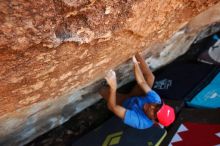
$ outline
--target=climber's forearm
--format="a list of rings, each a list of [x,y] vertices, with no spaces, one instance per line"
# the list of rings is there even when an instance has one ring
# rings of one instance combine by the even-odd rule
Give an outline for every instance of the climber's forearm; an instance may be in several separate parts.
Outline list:
[[[114,107],[115,105],[116,107],[116,89],[114,89],[110,88],[110,92],[108,100],[108,106],[110,109]]]
[[[110,91],[109,99],[108,102],[108,106],[109,110],[110,110],[117,116],[122,119],[124,119],[124,117],[126,110],[125,108],[121,106],[116,104],[116,90],[111,88]]]
[[[155,77],[149,67],[145,62],[144,58],[143,58],[138,52],[135,56],[137,60],[139,63],[140,69],[143,74],[144,78],[149,86],[150,87],[152,87],[155,79]]]
[[[145,80],[142,73],[138,64],[134,64],[134,73],[138,84],[145,93],[148,93],[151,89]]]

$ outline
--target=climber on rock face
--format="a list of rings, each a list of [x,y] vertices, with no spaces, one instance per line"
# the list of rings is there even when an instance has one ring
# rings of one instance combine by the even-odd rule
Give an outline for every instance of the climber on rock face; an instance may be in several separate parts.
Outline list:
[[[137,53],[133,58],[134,68],[134,72],[138,86],[133,87],[132,91],[127,94],[121,94],[116,92],[117,88],[116,74],[112,69],[107,73],[105,78],[109,86],[109,87],[100,89],[100,93],[105,100],[107,100],[107,104],[109,109],[117,116],[122,119],[124,123],[132,127],[140,129],[145,129],[151,127],[155,123],[159,123],[164,126],[168,126],[175,120],[175,116],[174,109],[164,103],[156,92],[151,89],[153,85],[154,81],[154,76],[142,57]]]

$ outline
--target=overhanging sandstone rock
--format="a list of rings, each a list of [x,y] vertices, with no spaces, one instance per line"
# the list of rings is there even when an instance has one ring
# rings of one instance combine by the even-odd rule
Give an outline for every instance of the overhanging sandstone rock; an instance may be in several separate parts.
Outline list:
[[[132,79],[131,70],[132,66],[128,60],[136,51],[142,51],[153,69],[157,68],[168,63],[180,55],[186,52],[191,43],[196,39],[197,35],[209,26],[220,22],[220,3],[217,4],[217,0],[211,0],[203,2],[190,0],[182,1],[168,0],[170,1],[162,1],[158,0],[152,1],[145,0],[109,1],[84,0],[80,1],[59,0],[51,1],[41,0],[37,2],[21,1],[3,1],[0,5],[0,18],[1,23],[0,28],[0,104],[0,145],[14,145],[26,143],[41,134],[69,119],[70,117],[100,99],[95,93],[99,87],[105,71],[112,68],[116,69],[120,85]]]

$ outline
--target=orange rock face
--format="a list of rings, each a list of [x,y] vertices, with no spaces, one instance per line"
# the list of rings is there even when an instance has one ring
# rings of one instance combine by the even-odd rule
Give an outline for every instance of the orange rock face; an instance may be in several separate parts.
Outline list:
[[[70,1],[66,0],[60,1],[47,1],[41,0],[36,2],[20,0],[18,1],[7,1],[1,2],[0,9],[1,24],[0,27],[0,65],[1,69],[0,74],[0,86],[1,100],[0,115],[13,111],[21,107],[49,98],[54,98],[81,87],[94,80],[107,69],[118,65],[129,58],[133,53],[154,43],[159,43],[169,38],[181,25],[194,16],[202,11],[215,4],[217,0],[202,1],[197,2],[192,0],[182,1],[171,0],[164,2],[159,1],[129,0],[123,1],[119,0],[113,1],[98,1],[94,0]]]
[[[159,49],[151,50],[146,49],[155,45],[161,45],[167,40],[180,28],[195,16],[212,6],[217,4],[218,0],[195,1],[196,0],[169,0],[165,1],[157,0],[152,1],[148,0],[114,0],[110,1],[104,0],[40,0],[36,1],[16,0],[10,1],[2,1],[0,4],[0,105],[0,117],[3,117],[10,113],[12,116],[23,109],[29,109],[36,104],[48,100],[52,101],[59,98],[69,95],[89,85],[102,78],[105,71],[111,68],[114,68],[127,60],[136,52],[145,50],[152,55],[157,55],[163,50]],[[19,116],[25,115],[25,117],[34,113],[22,113]]]

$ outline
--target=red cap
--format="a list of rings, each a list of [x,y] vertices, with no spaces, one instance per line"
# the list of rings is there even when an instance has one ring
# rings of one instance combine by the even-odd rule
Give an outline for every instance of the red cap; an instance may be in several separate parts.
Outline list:
[[[165,126],[169,126],[175,119],[175,113],[173,108],[163,103],[162,107],[160,109],[157,113],[157,116],[159,123]]]

